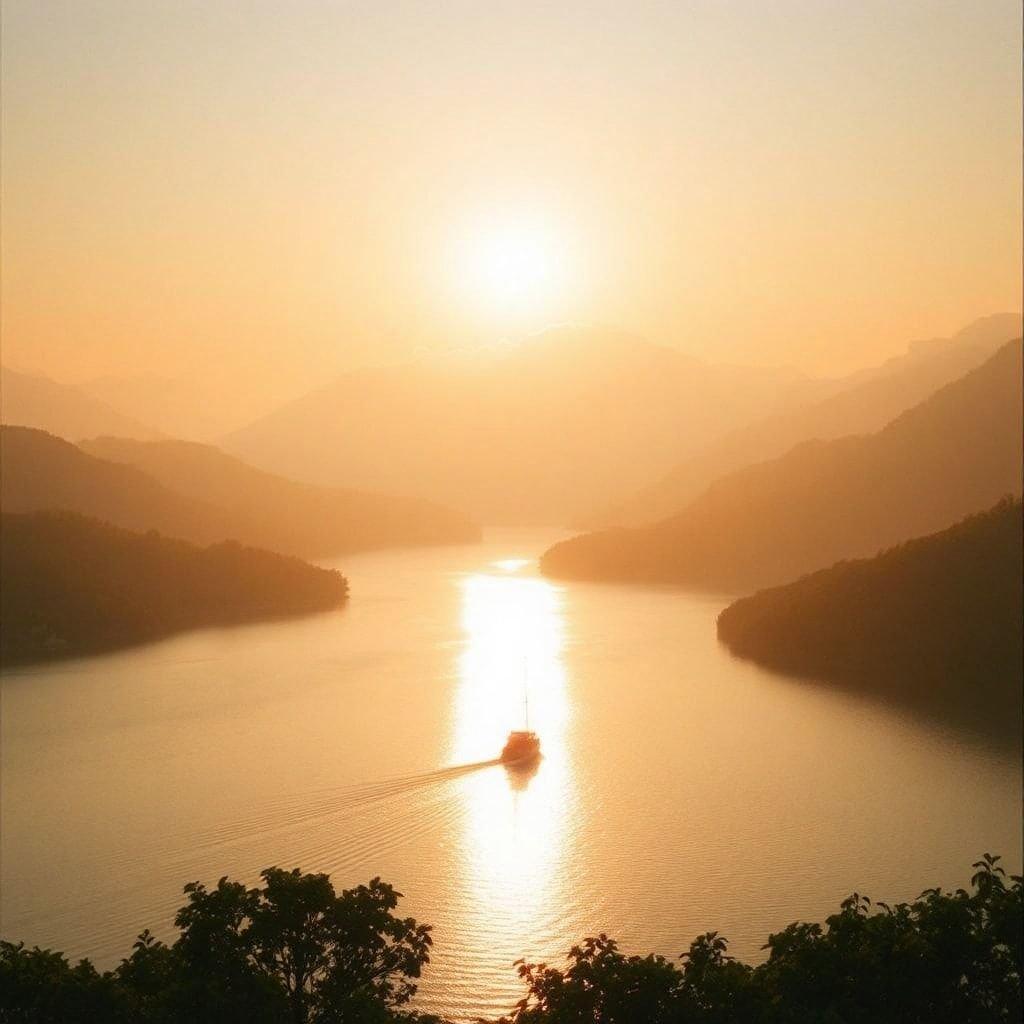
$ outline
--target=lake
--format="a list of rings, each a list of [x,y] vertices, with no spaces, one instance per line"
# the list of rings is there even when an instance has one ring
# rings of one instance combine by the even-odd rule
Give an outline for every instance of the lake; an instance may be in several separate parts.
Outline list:
[[[480,545],[363,554],[337,562],[350,580],[353,599],[341,612],[256,626],[199,631],[117,654],[7,672],[2,676],[0,926],[3,935],[114,965],[143,927],[169,938],[183,883],[229,875],[252,883],[269,864],[329,872],[340,889],[379,875],[406,894],[399,910],[434,925],[435,951],[417,1005],[463,1019],[507,1011],[523,991],[512,964],[519,957],[554,961],[583,936],[605,930],[631,952],[680,954],[697,934],[714,928],[729,938],[733,955],[755,959],[768,934],[797,919],[823,920],[853,889],[887,901],[910,899],[926,886],[965,886],[982,851],[1001,853],[1009,870],[1021,868],[1019,754],[895,706],[771,673],[731,657],[715,638],[715,616],[730,599],[663,588],[549,582],[536,574],[536,559],[556,533],[491,530]],[[532,778],[493,763],[510,729],[522,727],[524,688],[545,755]]]

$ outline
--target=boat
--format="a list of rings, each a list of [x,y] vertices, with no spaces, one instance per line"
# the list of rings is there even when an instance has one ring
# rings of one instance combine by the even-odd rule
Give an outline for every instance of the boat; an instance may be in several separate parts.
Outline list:
[[[501,753],[500,761],[506,765],[525,766],[533,763],[540,758],[540,740],[535,732],[527,730],[515,730],[510,733],[507,741]]]
[[[521,730],[514,730],[510,733],[500,756],[500,761],[507,766],[525,767],[535,764],[541,755],[540,740],[537,734],[529,729],[528,693],[524,666],[524,720],[525,728]]]

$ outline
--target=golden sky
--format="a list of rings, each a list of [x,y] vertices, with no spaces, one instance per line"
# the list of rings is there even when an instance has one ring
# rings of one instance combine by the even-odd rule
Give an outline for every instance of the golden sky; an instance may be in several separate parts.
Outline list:
[[[430,2],[200,2],[3,0],[3,337],[5,361],[72,381],[109,373],[189,373],[238,369],[291,388],[341,369],[531,331],[566,319],[619,326],[718,361],[795,364],[811,372],[836,372],[882,359],[915,338],[949,334],[979,315],[1021,308],[1021,12],[1016,0],[930,2],[858,0],[672,0],[668,2],[441,0]]]

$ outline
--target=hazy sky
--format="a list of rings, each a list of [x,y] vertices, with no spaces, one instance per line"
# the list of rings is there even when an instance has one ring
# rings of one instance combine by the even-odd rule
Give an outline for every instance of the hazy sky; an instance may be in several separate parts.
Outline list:
[[[876,361],[914,338],[947,334],[978,315],[1021,308],[1021,18],[1018,0],[934,2],[847,0],[468,2],[196,2],[3,0],[3,319],[5,360],[71,381],[99,374],[241,369],[289,387],[343,368],[577,319],[619,325],[716,360],[794,364],[824,373]]]

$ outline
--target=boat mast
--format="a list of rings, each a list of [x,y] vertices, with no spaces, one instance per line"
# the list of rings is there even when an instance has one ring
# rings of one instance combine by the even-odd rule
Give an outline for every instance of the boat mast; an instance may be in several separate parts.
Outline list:
[[[526,658],[524,655],[523,664],[523,678],[524,700],[524,711],[525,727],[526,731],[529,731],[528,696],[527,675],[527,665]]]

